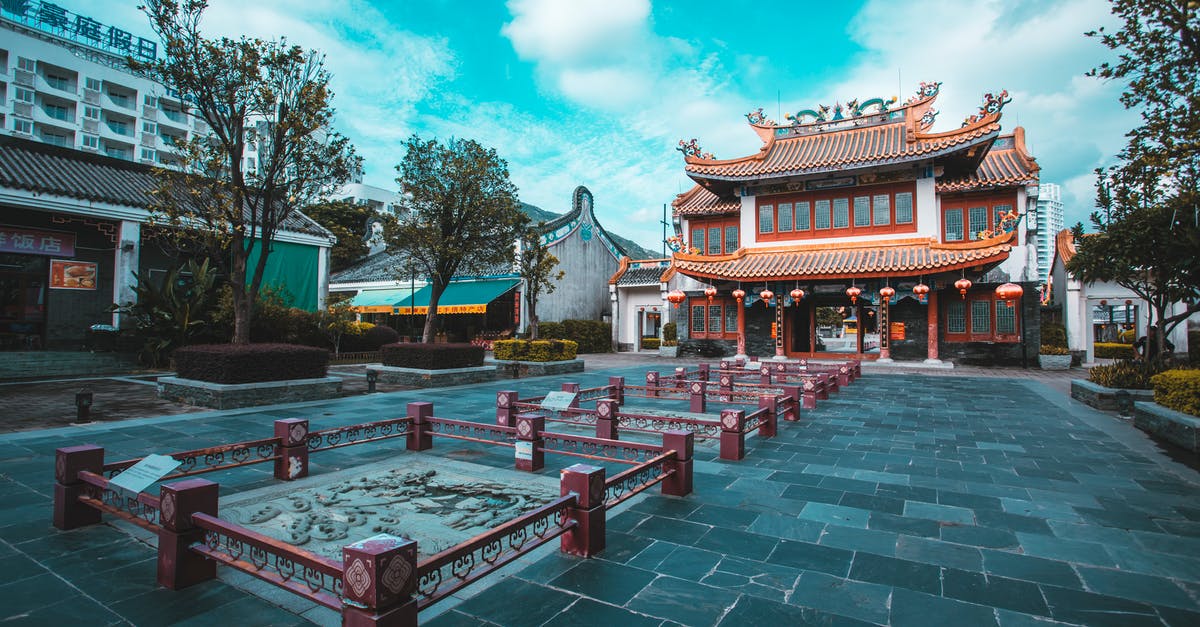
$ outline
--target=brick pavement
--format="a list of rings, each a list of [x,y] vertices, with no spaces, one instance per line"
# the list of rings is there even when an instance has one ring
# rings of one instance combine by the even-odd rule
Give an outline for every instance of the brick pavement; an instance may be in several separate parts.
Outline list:
[[[752,437],[743,462],[720,462],[712,445],[698,447],[696,492],[688,498],[645,496],[616,512],[609,522],[608,550],[592,561],[565,557],[548,548],[423,613],[422,624],[581,625],[741,625],[762,622],[838,625],[1028,625],[1033,624],[1200,625],[1200,475],[1170,460],[1130,425],[1068,399],[1048,373],[945,370],[867,375],[767,441]],[[154,588],[154,552],[108,524],[59,533],[48,525],[53,447],[87,441],[101,443],[116,457],[262,436],[272,418],[308,416],[316,428],[400,414],[408,400],[433,400],[437,415],[488,420],[495,390],[514,388],[526,395],[556,388],[562,380],[598,385],[611,373],[638,379],[647,369],[669,370],[674,362],[615,356],[591,358],[585,375],[344,398],[325,402],[187,415],[0,435],[0,497],[7,504],[0,523],[0,618],[31,624],[65,623],[161,625],[232,620],[248,625],[331,623],[333,614],[222,570],[222,579],[174,593]],[[314,474],[389,457],[385,445],[342,448],[316,460]],[[271,483],[269,472],[253,467],[216,475],[226,494]],[[492,465],[511,465],[510,457],[477,447],[440,444],[434,450]]]

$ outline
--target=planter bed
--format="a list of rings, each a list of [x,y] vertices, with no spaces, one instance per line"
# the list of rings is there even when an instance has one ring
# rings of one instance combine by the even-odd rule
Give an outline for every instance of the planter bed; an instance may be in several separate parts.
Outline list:
[[[1074,379],[1071,383],[1071,397],[1097,409],[1106,410],[1119,410],[1116,394],[1122,389],[1105,387],[1091,381],[1082,379]],[[1140,389],[1123,389],[1128,393],[1133,401],[1153,402],[1153,391]]]
[[[1134,423],[1136,427],[1159,438],[1180,446],[1194,452],[1200,452],[1200,434],[1200,418],[1195,417],[1151,402],[1135,402],[1134,407]]]
[[[459,385],[492,382],[498,379],[498,373],[495,364],[474,367],[443,369],[423,369],[385,366],[378,364],[369,364],[366,370],[378,372],[378,380],[384,383],[422,388],[445,387]]]
[[[497,369],[498,378],[510,379],[576,373],[583,372],[585,368],[585,360],[577,358],[570,360],[542,362],[509,360],[499,360],[487,358],[484,363]]]
[[[160,398],[193,405],[218,409],[229,409],[273,404],[321,400],[340,397],[342,382],[340,378],[330,377],[232,384],[223,384],[176,377],[160,377],[157,382],[157,393]]]

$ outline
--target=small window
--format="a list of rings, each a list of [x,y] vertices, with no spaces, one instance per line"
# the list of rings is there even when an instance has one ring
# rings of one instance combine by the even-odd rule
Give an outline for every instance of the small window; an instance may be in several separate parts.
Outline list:
[[[33,103],[35,100],[35,92],[32,90],[20,87],[16,87],[15,92],[14,99],[19,102],[28,103]]]
[[[831,224],[830,206],[831,204],[829,200],[819,200],[815,202],[814,228],[819,230],[822,229],[829,229]]]
[[[691,325],[692,323],[691,333],[696,334],[701,334],[706,332],[706,316],[705,307],[702,305],[693,305],[692,308]]]
[[[997,334],[1016,334],[1016,322],[1015,303],[1010,301],[996,300],[996,328]]]
[[[142,129],[143,133],[153,134],[157,134],[157,126],[154,122],[144,121],[142,125]]]
[[[48,73],[44,76],[46,81],[53,88],[64,91],[71,91],[71,81],[66,77]]]
[[[68,109],[63,106],[47,103],[44,107],[45,113],[50,117],[58,120],[67,121],[71,121],[71,117]]]
[[[99,137],[94,135],[83,134],[81,137],[81,145],[86,148],[94,149],[98,149],[99,145]]]
[[[987,300],[973,300],[971,303],[971,330],[972,334],[990,334],[991,330],[991,301]]]
[[[896,224],[911,224],[913,221],[913,215],[912,192],[904,192],[902,193],[897,193],[895,202]]]
[[[966,333],[966,302],[959,300],[954,300],[949,303],[947,307],[947,333],[954,333],[961,334]]]
[[[724,324],[725,333],[735,334],[738,330],[738,307],[735,302],[733,303],[728,303],[725,307],[725,326]]]
[[[987,215],[987,207],[972,207],[968,209],[969,214],[969,218],[967,234],[970,240],[977,240],[979,232],[988,228]]]
[[[738,250],[739,245],[738,238],[738,226],[727,226],[725,229],[725,253],[730,254]]]
[[[101,87],[101,80],[94,78],[85,78],[85,88],[96,91],[100,91]]]
[[[157,97],[148,94],[143,96],[143,105],[150,107],[157,107]]]
[[[698,228],[693,230],[692,234],[691,247],[702,253],[705,251],[705,228]]]
[[[36,65],[35,60],[28,58],[22,57],[18,57],[18,67],[19,69],[31,72],[35,71]]]
[[[873,196],[873,224],[877,226],[882,225],[888,225],[890,222],[890,196],[886,194],[882,194]]]
[[[722,233],[722,229],[719,227],[710,227],[708,230],[708,255],[721,255]]]
[[[769,233],[774,232],[774,214],[774,206],[769,204],[761,205],[759,209],[759,233]]]
[[[849,228],[849,198],[838,198],[833,201],[833,228]]]
[[[13,128],[14,132],[24,134],[31,135],[33,131],[32,121],[19,118],[13,118]]]
[[[67,147],[68,143],[67,137],[63,135],[51,133],[44,133],[41,139],[45,142],[56,146]]]
[[[84,106],[84,117],[88,119],[99,119],[101,114],[101,109],[97,107],[91,106]]]
[[[722,313],[722,305],[715,304],[708,307],[708,333],[722,333],[722,322],[723,318]]]
[[[800,202],[795,204],[795,231],[808,231],[810,228],[810,202]]]
[[[859,196],[854,198],[854,227],[869,227],[871,223],[871,214],[870,197],[866,196]]]
[[[778,206],[778,232],[789,232],[793,230],[793,216],[792,212],[793,206],[791,203],[780,203]]]
[[[962,241],[963,237],[963,225],[962,208],[956,209],[949,209],[945,211],[945,237],[946,241]]]
[[[152,149],[146,148],[141,148],[141,159],[150,161],[154,161],[156,158],[156,151]]]

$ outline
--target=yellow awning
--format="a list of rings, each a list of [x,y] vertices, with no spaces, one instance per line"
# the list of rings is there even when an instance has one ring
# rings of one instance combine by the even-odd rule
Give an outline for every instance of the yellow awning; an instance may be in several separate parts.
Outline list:
[[[490,280],[454,282],[449,284],[439,300],[438,314],[486,313],[487,304],[515,288],[520,283],[520,279],[488,279]],[[401,315],[423,315],[427,313],[430,299],[431,289],[427,284],[410,297],[395,303],[394,313]]]
[[[352,298],[349,304],[351,310],[360,313],[393,313],[395,303],[410,297],[413,292],[411,288],[395,288],[392,289],[363,290]]]

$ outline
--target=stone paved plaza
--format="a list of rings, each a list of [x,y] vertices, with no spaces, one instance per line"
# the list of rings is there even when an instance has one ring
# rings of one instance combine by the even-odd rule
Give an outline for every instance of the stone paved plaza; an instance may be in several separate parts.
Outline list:
[[[781,424],[774,440],[750,437],[745,461],[718,462],[715,444],[697,446],[695,492],[687,498],[662,497],[654,490],[609,514],[607,551],[588,561],[558,554],[556,542],[421,614],[422,625],[805,625],[1199,625],[1200,614],[1200,475],[1171,459],[1125,421],[1070,400],[1062,385],[1032,376],[960,376],[962,372],[882,372],[875,369],[793,423]],[[599,386],[615,373],[638,383],[647,369],[671,370],[669,365],[597,358],[583,375],[529,379],[438,390],[393,392],[317,403],[160,417],[95,426],[21,432],[0,436],[0,493],[5,507],[0,527],[0,620],[8,624],[337,624],[336,614],[222,568],[218,579],[176,593],[155,587],[155,550],[110,523],[61,533],[50,526],[54,447],[85,443],[104,445],[109,460],[269,436],[273,418],[308,417],[314,429],[400,416],[407,401],[430,400],[438,417],[491,421],[496,390],[518,389],[522,396],[540,395],[566,381]],[[339,449],[313,458],[313,474],[391,458],[396,445],[381,443]],[[512,466],[511,451],[439,440],[430,453],[494,466]],[[275,484],[267,464],[206,476],[221,483],[223,494]],[[580,460],[548,455],[545,475]]]

